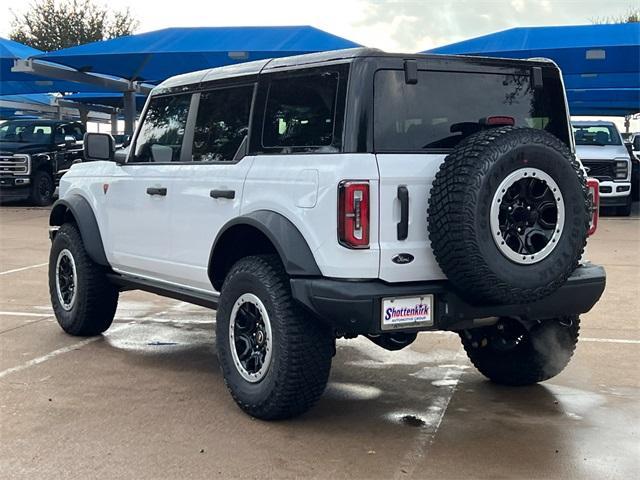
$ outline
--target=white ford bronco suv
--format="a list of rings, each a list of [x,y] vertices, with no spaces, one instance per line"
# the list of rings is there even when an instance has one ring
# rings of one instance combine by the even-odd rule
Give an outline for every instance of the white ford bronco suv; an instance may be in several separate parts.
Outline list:
[[[306,411],[319,399],[326,385],[337,338],[367,337],[382,348],[397,350],[412,344],[418,332],[440,330],[458,332],[471,361],[485,376],[498,383],[523,386],[558,375],[568,362],[578,340],[579,314],[589,311],[604,291],[605,271],[583,258],[592,213],[586,179],[576,158],[560,72],[552,62],[444,56],[388,54],[372,49],[354,49],[259,61],[181,75],[165,81],[151,92],[126,159],[114,155],[113,139],[107,134],[86,134],[84,155],[95,162],[74,165],[61,181],[60,196],[51,213],[50,293],[57,320],[66,333],[83,336],[100,334],[112,324],[120,290],[139,289],[217,309],[215,343],[225,382],[238,405],[249,414],[262,419],[288,418]]]

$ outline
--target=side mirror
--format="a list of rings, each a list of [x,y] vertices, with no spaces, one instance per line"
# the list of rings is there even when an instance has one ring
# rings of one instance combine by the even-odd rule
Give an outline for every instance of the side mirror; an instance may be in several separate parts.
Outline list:
[[[114,161],[115,146],[114,139],[110,134],[100,133],[85,133],[84,138],[84,159],[87,161]]]
[[[117,149],[114,155],[114,161],[118,164],[122,164],[126,163],[126,161],[128,154],[128,149]]]
[[[636,135],[633,142],[633,150],[636,151],[640,151],[640,135]]]
[[[73,136],[69,135],[65,135],[64,140],[65,145],[70,146],[70,145],[74,145],[76,142],[76,138]]]

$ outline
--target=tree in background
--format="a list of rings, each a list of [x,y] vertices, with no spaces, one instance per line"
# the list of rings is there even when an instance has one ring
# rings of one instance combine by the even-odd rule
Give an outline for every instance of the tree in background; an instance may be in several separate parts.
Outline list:
[[[629,7],[626,12],[621,14],[609,16],[600,17],[592,18],[591,21],[594,24],[608,24],[631,23],[640,23],[640,8]]]
[[[44,51],[51,51],[96,41],[108,39],[131,34],[138,28],[139,23],[131,14],[128,8],[118,11],[111,11],[107,6],[95,4],[93,0],[36,0],[30,6],[26,12],[20,13],[11,12],[12,16],[10,39]]]

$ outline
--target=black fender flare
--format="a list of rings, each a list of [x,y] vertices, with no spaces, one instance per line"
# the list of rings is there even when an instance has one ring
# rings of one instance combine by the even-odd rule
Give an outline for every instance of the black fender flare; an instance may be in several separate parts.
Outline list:
[[[85,250],[91,259],[97,264],[109,267],[110,266],[106,257],[99,227],[92,208],[88,201],[82,196],[75,194],[63,199],[57,200],[53,205],[49,220],[49,226],[60,226],[69,220],[68,211],[78,226]]]
[[[281,260],[288,275],[295,277],[318,277],[322,275],[309,246],[307,242],[296,226],[282,214],[268,210],[258,210],[233,219],[226,223],[219,231],[212,245],[208,267],[208,275],[214,284],[214,271],[213,267],[216,257],[220,253],[218,249],[220,241],[229,230],[236,226],[243,225],[253,227],[262,233],[273,245]]]

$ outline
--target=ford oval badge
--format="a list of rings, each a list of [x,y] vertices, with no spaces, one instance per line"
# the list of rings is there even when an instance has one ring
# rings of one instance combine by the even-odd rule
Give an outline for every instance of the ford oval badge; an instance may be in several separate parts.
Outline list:
[[[400,253],[391,258],[394,263],[402,265],[410,263],[414,260],[414,256],[408,253]]]

